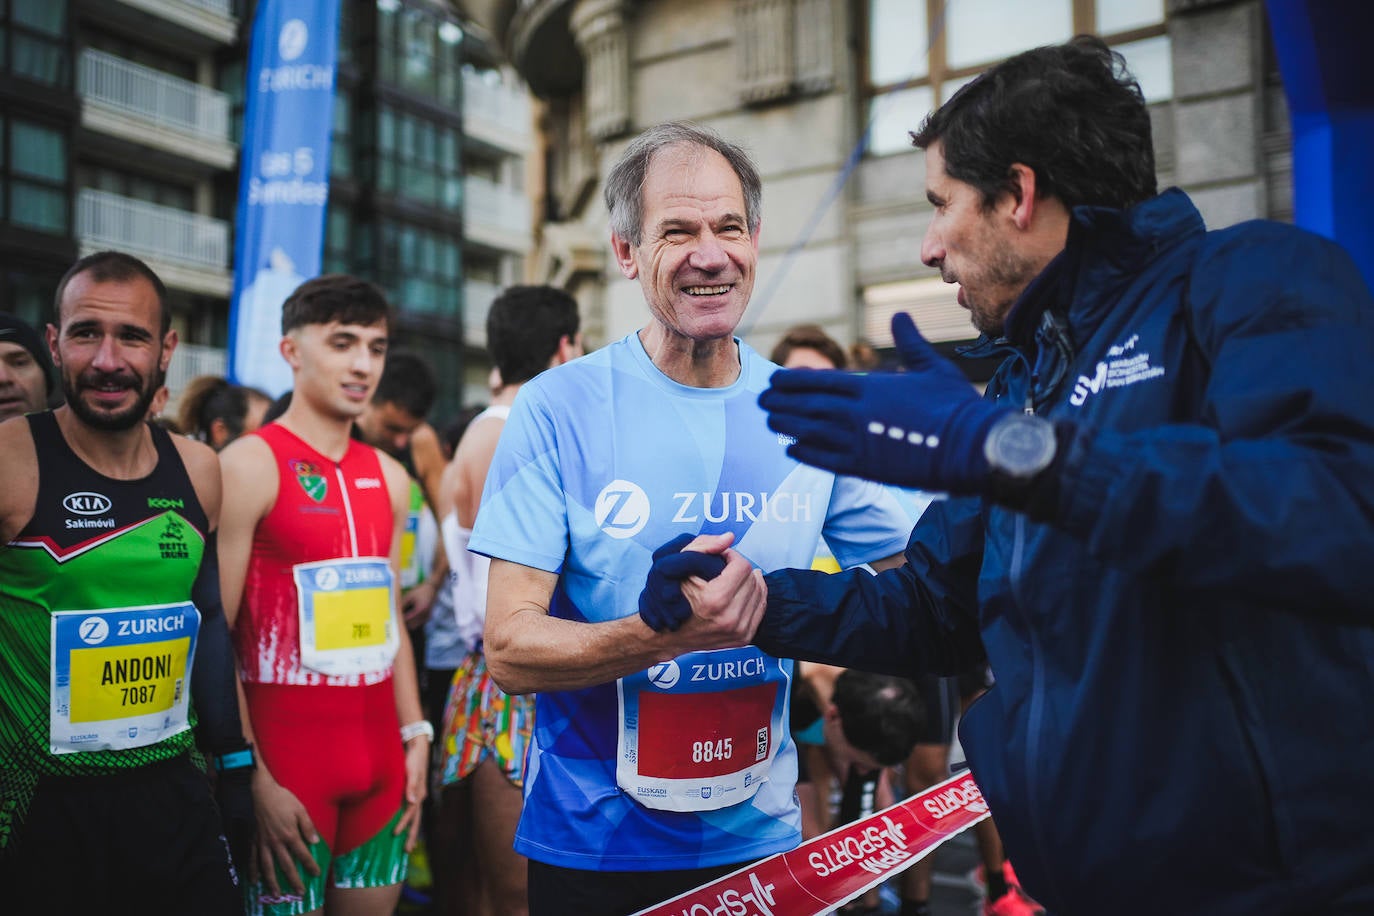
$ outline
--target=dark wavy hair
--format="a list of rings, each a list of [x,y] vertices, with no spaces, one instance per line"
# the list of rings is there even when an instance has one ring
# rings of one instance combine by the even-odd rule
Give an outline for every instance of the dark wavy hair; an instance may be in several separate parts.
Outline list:
[[[890,766],[905,760],[917,742],[925,723],[925,708],[915,683],[903,678],[848,669],[839,675],[835,683],[832,701],[839,713],[841,728],[845,738],[855,749],[870,754],[881,766]]]
[[[244,434],[246,419],[253,401],[270,404],[273,398],[256,388],[231,383],[222,377],[208,375],[196,377],[190,381],[180,395],[177,425],[181,433],[204,442],[210,442],[210,428],[217,419],[224,423],[229,442]]]
[[[429,364],[416,354],[405,351],[390,351],[387,356],[384,368],[371,402],[378,405],[393,403],[414,417],[422,419],[427,416],[437,396],[438,391],[437,380]]]
[[[1124,58],[1095,36],[1080,35],[1066,44],[1036,48],[1003,61],[960,89],[912,134],[913,145],[924,150],[939,140],[947,174],[980,190],[984,209],[990,209],[1003,191],[1014,191],[1010,166],[1019,162],[1031,168],[1036,176],[1037,194],[1056,198],[1068,208],[1086,204],[1126,209],[1157,194],[1150,116],[1137,81],[1126,68]]]
[[[576,337],[580,322],[577,302],[569,293],[554,287],[543,285],[516,285],[507,288],[494,300],[489,310],[486,325],[488,350],[505,386],[526,382],[546,369],[564,337]]]
[[[281,322],[283,335],[301,326],[334,322],[367,326],[381,324],[390,325],[391,309],[385,295],[379,287],[368,281],[350,275],[328,274],[308,280],[295,289],[283,304]]]

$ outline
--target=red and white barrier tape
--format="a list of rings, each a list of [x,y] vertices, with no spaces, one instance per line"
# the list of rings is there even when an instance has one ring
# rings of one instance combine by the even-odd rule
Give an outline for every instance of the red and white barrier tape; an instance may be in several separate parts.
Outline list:
[[[815,916],[833,909],[891,878],[926,856],[945,841],[989,816],[987,805],[971,775],[964,772],[869,817],[833,830],[788,852],[776,854],[670,900],[640,911],[633,916]]]

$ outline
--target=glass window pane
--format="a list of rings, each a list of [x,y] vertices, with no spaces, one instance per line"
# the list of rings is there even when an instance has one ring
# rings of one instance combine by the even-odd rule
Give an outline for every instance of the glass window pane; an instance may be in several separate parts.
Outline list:
[[[928,73],[928,35],[925,4],[916,0],[869,0],[869,79],[872,85],[883,85],[900,82],[924,76]]]
[[[12,18],[14,22],[51,36],[62,38],[64,29],[67,5],[66,0],[13,0]]]
[[[1164,0],[1096,0],[1096,26],[1099,34],[1107,34],[1162,23],[1165,17]]]
[[[870,103],[870,128],[868,152],[874,156],[912,150],[909,132],[916,130],[933,106],[933,92],[930,86],[920,86],[888,93],[875,97]]]
[[[1067,41],[1073,33],[1071,0],[1042,0],[1036,3],[1027,3],[1022,0],[960,0],[947,6],[947,61],[949,66],[956,69],[981,63],[995,61],[1034,47]]]
[[[350,147],[346,138],[335,137],[331,142],[330,153],[330,175],[345,178],[352,176],[352,160]]]
[[[32,185],[18,180],[11,183],[11,204],[10,223],[63,234],[67,229],[65,193],[61,190]]]
[[[65,55],[62,48],[55,43],[15,32],[12,36],[13,48],[13,72],[34,81],[52,85],[63,86],[67,85],[65,61]]]
[[[22,121],[17,120],[12,123],[11,143],[14,173],[65,183],[67,176],[65,139],[59,132]]]
[[[1170,38],[1166,35],[1115,46],[1115,50],[1125,57],[1128,68],[1139,82],[1146,101],[1151,103],[1166,100],[1172,97],[1172,79]]]
[[[378,115],[378,148],[385,152],[392,152],[396,147],[396,133],[395,116],[390,108],[381,108]]]

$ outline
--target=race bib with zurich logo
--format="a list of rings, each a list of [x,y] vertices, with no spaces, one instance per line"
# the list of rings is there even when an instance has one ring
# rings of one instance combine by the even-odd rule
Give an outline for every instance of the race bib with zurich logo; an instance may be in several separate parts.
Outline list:
[[[149,607],[53,612],[51,625],[50,690],[50,749],[53,754],[135,748],[153,744],[188,729],[190,677],[201,615],[190,601]]]
[[[782,662],[751,647],[688,654],[617,681],[620,712],[616,782],[634,800],[647,808],[675,811],[711,811],[750,800],[768,776],[781,737],[788,676]]]
[[[399,647],[399,637],[393,611],[393,574],[387,558],[363,557],[330,560],[299,564],[292,568],[299,606],[301,665],[324,675],[339,676],[361,674],[385,670],[390,666]]]

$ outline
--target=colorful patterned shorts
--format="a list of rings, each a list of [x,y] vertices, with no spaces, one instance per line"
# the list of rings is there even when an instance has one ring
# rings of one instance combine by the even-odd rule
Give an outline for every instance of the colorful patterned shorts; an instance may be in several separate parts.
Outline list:
[[[512,784],[522,788],[526,751],[531,735],[534,717],[534,696],[508,696],[490,679],[482,652],[478,651],[469,654],[456,670],[444,710],[441,769],[443,785],[451,785],[469,776],[489,754],[494,758]]]

